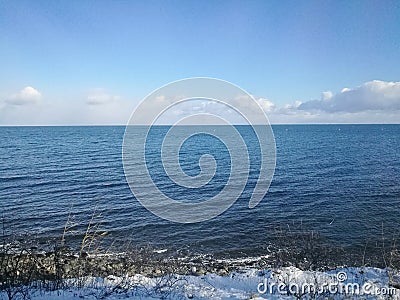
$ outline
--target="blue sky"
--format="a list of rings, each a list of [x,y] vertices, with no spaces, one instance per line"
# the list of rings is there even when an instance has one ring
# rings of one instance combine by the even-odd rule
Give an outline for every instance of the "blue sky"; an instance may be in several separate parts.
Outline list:
[[[0,124],[103,123],[125,123],[128,116],[116,110],[108,110],[112,116],[107,115],[107,109],[100,109],[89,116],[76,114],[94,99],[123,107],[122,112],[133,109],[140,100],[153,90],[169,82],[188,77],[203,76],[220,78],[235,83],[256,96],[272,102],[276,108],[297,107],[296,102],[321,101],[321,93],[330,91],[333,99],[339,98],[343,88],[365,91],[365,84],[378,80],[379,88],[384,87],[386,93],[396,93],[389,100],[384,97],[378,101],[395,102],[389,112],[378,109],[383,116],[390,114],[394,121],[399,115],[395,110],[400,107],[399,85],[400,75],[400,2],[394,1],[137,1],[0,1],[0,102]],[[28,109],[21,99],[32,90],[23,90],[28,87],[39,93],[31,96]],[[332,111],[325,111],[321,121],[328,121]],[[31,105],[40,102],[42,106],[35,108]],[[358,122],[357,116],[353,114],[354,122]],[[37,114],[52,115],[48,118]],[[302,122],[294,117],[293,122]]]

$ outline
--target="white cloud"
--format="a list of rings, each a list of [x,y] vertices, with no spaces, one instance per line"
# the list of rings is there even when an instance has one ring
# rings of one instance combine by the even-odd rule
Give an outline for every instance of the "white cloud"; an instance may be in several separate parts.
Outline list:
[[[279,113],[286,114],[292,114],[296,112],[298,108],[302,103],[301,101],[295,101],[295,102],[290,104],[286,104],[281,108],[277,108],[275,111]]]
[[[341,92],[343,93],[347,91],[350,91],[350,89],[346,87],[342,89]]]
[[[324,92],[323,92],[321,96],[322,100],[326,101],[330,100],[333,96],[333,93],[330,91],[326,91]]]
[[[249,95],[238,95],[229,103],[239,110],[255,111],[259,109],[259,105],[263,109],[271,123],[275,124],[282,123],[386,123],[400,123],[400,82],[387,82],[375,80],[354,88],[344,88],[336,94],[331,91],[325,91],[321,93],[320,100],[305,101],[305,102],[298,100],[292,103],[278,105],[267,98],[263,97],[253,97],[256,101],[249,101]],[[169,124],[173,123],[181,118],[200,113],[207,113],[217,115],[231,121],[235,124],[244,124],[247,122],[242,118],[237,116],[237,112],[223,105],[213,101],[197,100],[175,106],[170,110],[166,112],[159,120],[161,124]],[[156,99],[156,103],[168,101],[167,97],[162,96]]]
[[[65,96],[61,93],[57,95],[47,95],[46,99],[42,99],[40,93],[33,88],[28,87],[0,103],[0,125],[99,125],[126,124],[133,109],[135,103],[126,101],[117,96],[108,94],[104,89],[100,89],[92,90],[88,96],[83,96],[73,99]],[[32,103],[37,105],[26,105]]]
[[[245,96],[238,96],[230,103],[239,110],[256,111],[261,106],[271,123],[366,123],[400,123],[400,82],[389,82],[374,80],[353,88],[347,87],[336,93],[329,91],[322,92],[319,100],[305,101],[296,101],[292,103],[279,105],[263,97],[254,97],[256,102],[246,101]],[[102,89],[93,90],[85,96],[75,99],[66,98],[61,94],[54,97],[47,95],[47,101],[41,97],[41,93],[32,87],[26,87],[19,92],[0,101],[0,124],[5,125],[86,124],[126,124],[132,112],[138,101],[129,102]],[[158,120],[163,124],[170,124],[184,117],[201,113],[206,113],[218,115],[235,124],[241,124],[245,123],[243,119],[237,112],[222,104],[202,99],[176,105]],[[167,105],[173,102],[173,97],[160,96],[154,99],[154,105]],[[184,97],[175,95],[179,99]]]
[[[262,108],[264,112],[271,112],[275,110],[276,108],[275,104],[268,99],[264,97],[248,96],[250,95],[245,94],[244,95],[240,95],[235,98],[231,103],[232,105],[240,110],[240,108],[249,108],[255,110],[253,111],[257,111],[259,108],[257,104]],[[251,98],[251,97],[257,102],[255,103]]]
[[[40,92],[34,88],[30,86],[27,86],[17,93],[13,95],[6,99],[5,98],[5,103],[11,105],[21,105],[19,106],[26,105],[37,104],[41,100],[42,96]]]
[[[204,118],[208,114],[220,117],[233,124],[248,124],[242,113],[245,112],[254,112],[255,114],[260,111],[260,106],[265,113],[275,111],[276,107],[275,104],[263,97],[252,97],[256,100],[254,102],[249,95],[245,94],[243,95],[239,95],[226,104],[221,103],[213,100],[199,99],[193,99],[173,105],[159,116],[156,123],[159,124],[173,124],[184,118],[197,114],[202,114],[203,118],[193,118],[197,123],[200,119],[201,122],[195,124],[209,124]],[[173,102],[170,98],[163,96],[157,96],[154,101],[154,105],[165,104],[167,105]],[[216,118],[211,118],[212,120],[214,122]],[[151,106],[152,109],[155,106]]]
[[[265,98],[256,98],[257,103],[259,104],[264,111],[264,112],[268,112],[267,113],[275,110],[276,108],[275,104],[267,99]]]
[[[103,89],[95,89],[91,91],[87,97],[87,104],[92,105],[101,105],[109,103],[114,102],[120,99],[120,97],[116,95],[112,95],[107,92],[107,90]]]
[[[389,82],[374,80],[363,84],[354,88],[344,88],[339,92],[335,94],[330,91],[322,92],[320,100],[313,100],[304,102],[298,101],[292,104],[287,104],[277,108],[267,114],[271,123],[400,123],[400,82]]]
[[[400,82],[389,82],[374,80],[352,89],[346,88],[342,89],[342,91],[334,95],[330,92],[323,93],[320,100],[314,100],[302,103],[299,107],[299,110],[310,111],[319,111],[331,113],[344,112],[353,113],[367,111],[387,111],[400,110]]]

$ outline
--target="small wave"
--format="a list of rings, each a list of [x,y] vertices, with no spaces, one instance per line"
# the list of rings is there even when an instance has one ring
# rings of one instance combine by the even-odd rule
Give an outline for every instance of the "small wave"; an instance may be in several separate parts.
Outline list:
[[[164,253],[168,251],[168,249],[160,249],[158,250],[153,250],[154,253],[160,254]]]

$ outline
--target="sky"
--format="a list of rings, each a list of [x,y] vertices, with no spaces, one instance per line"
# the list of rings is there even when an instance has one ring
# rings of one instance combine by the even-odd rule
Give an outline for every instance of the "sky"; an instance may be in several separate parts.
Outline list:
[[[249,92],[263,108],[272,123],[400,123],[400,1],[144,1],[23,1],[0,0],[0,125],[47,125],[126,124],[134,108],[152,91],[170,82],[191,77],[212,77],[232,82]]]

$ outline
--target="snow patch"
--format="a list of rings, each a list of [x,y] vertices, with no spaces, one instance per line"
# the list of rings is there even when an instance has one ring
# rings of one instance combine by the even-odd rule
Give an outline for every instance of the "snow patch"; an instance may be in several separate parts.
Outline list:
[[[85,277],[87,278],[70,279],[66,281],[67,288],[54,291],[45,291],[32,289],[30,299],[35,300],[43,299],[70,300],[79,298],[88,299],[161,299],[242,299],[298,299],[301,297],[293,291],[279,292],[277,286],[283,283],[287,288],[290,284],[300,286],[314,284],[318,286],[325,284],[339,285],[355,284],[359,286],[368,285],[373,294],[348,294],[339,292],[330,294],[329,292],[318,294],[306,293],[300,299],[345,299],[400,299],[400,290],[390,286],[391,270],[372,268],[340,268],[326,272],[308,271],[303,271],[294,267],[264,270],[249,269],[230,273],[227,277],[214,274],[209,274],[201,276],[185,275],[176,275],[172,274],[161,277],[147,277],[139,274],[129,277],[109,276],[105,278]],[[267,287],[261,285],[275,286],[271,291],[260,292],[260,287]],[[0,299],[5,298],[5,294],[0,292]],[[376,294],[379,290],[387,294]]]

